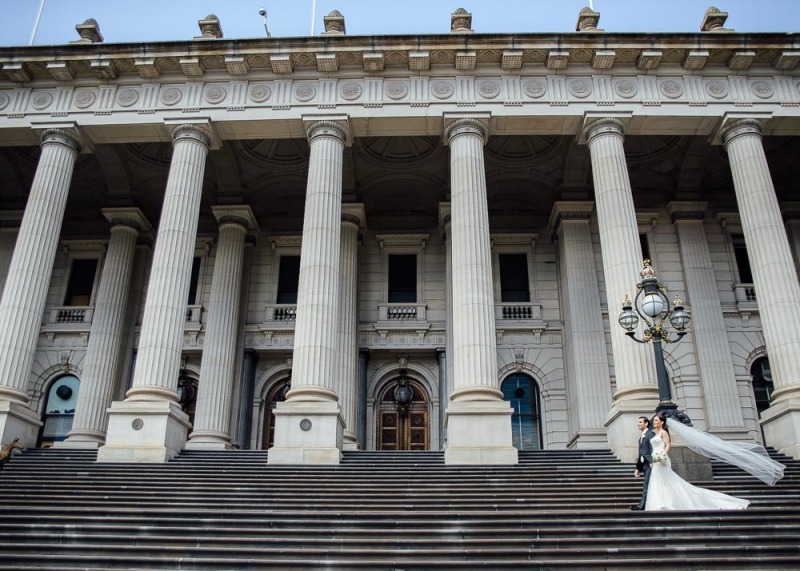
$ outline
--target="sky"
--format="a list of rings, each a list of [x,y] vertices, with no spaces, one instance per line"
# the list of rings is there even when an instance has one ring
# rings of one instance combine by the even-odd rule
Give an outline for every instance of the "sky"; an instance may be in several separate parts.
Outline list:
[[[482,33],[544,32],[573,32],[580,9],[589,5],[590,0],[136,0],[132,2],[120,0],[45,0],[33,45],[55,45],[64,44],[79,38],[74,26],[90,18],[97,20],[106,43],[116,43],[187,40],[200,34],[197,21],[213,13],[220,18],[225,39],[265,37],[264,20],[259,14],[260,7],[267,9],[268,29],[273,37],[309,36],[313,28],[314,36],[323,31],[323,17],[335,9],[344,15],[348,35],[412,34],[447,33],[450,28],[450,14],[461,6],[473,14],[473,30]],[[730,14],[725,26],[740,32],[800,32],[800,0],[591,0],[594,9],[602,14],[599,27],[609,32],[698,32],[705,11],[713,1],[718,8]],[[1,46],[29,46],[42,0],[0,0],[0,11],[5,21],[0,39]]]

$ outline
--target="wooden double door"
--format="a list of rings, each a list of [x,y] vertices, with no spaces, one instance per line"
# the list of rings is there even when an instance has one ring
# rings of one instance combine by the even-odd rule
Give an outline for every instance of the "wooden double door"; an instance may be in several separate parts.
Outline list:
[[[411,401],[405,406],[398,406],[395,394],[398,385],[397,381],[389,382],[380,395],[377,410],[377,450],[400,451],[429,450],[429,421],[430,415],[429,406],[430,402],[426,391],[420,384],[409,378],[407,387],[412,391]]]

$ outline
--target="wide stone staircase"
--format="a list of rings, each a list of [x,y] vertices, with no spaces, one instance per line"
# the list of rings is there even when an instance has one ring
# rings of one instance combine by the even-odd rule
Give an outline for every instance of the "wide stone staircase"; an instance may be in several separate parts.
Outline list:
[[[12,458],[0,471],[0,569],[68,570],[73,569],[444,569],[630,569],[648,567],[663,569],[800,569],[800,462],[779,457],[787,466],[786,476],[774,489],[733,468],[715,464],[715,480],[699,484],[752,500],[751,507],[738,512],[632,512],[628,509],[639,497],[642,483],[632,477],[632,466],[619,463],[608,451],[548,451],[520,453],[520,465],[504,467],[445,466],[442,452],[350,452],[338,467],[268,466],[266,451],[187,452],[166,464],[97,464],[95,452],[64,449],[30,449]]]

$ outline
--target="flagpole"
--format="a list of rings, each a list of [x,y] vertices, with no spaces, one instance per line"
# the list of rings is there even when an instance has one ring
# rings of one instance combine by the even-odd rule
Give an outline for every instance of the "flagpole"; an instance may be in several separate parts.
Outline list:
[[[39,8],[34,25],[31,36],[29,41],[29,45],[33,45],[40,21],[46,0],[41,0]]]
[[[311,18],[310,35],[313,36],[314,34],[315,12],[316,10],[316,0],[312,0],[312,9]]]

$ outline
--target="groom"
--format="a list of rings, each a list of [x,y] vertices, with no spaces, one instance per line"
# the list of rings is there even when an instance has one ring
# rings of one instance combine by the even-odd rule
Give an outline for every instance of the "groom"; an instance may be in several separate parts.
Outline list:
[[[637,426],[641,434],[638,445],[638,455],[634,477],[644,477],[643,489],[641,498],[638,504],[629,508],[632,510],[644,510],[647,495],[652,463],[652,446],[650,441],[655,435],[650,426],[650,421],[646,416],[642,416],[637,419]]]

